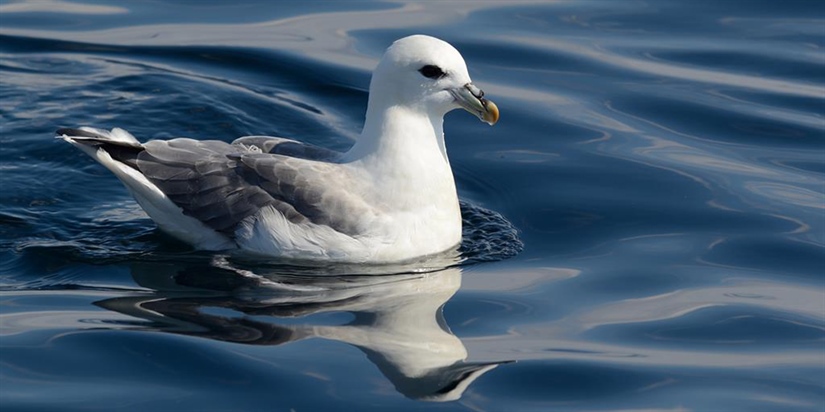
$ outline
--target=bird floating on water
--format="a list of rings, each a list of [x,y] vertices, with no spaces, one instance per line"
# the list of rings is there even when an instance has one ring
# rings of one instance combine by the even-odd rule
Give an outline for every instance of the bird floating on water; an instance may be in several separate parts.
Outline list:
[[[445,145],[443,131],[443,116],[452,109],[463,108],[492,126],[499,120],[499,110],[471,81],[464,59],[452,45],[432,37],[416,34],[396,41],[386,51],[371,78],[365,123],[361,135],[349,151],[341,153],[280,137],[246,136],[231,143],[180,138],[142,142],[123,129],[104,130],[88,127],[58,129],[57,136],[73,144],[114,173],[161,230],[201,250],[232,250],[260,256],[307,261],[370,263],[400,262],[450,250],[461,242],[462,222],[455,184]]]

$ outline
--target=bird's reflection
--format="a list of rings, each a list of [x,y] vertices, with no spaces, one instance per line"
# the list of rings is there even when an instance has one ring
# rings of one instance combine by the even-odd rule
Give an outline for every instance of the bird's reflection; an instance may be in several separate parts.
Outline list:
[[[149,295],[136,297],[119,297],[96,302],[103,308],[147,320],[133,327],[251,345],[276,345],[316,337],[343,342],[361,349],[403,395],[414,399],[434,401],[457,400],[475,379],[504,362],[466,362],[467,352],[461,340],[450,332],[442,313],[442,307],[457,291],[461,282],[461,269],[451,268],[429,273],[372,276],[301,276],[233,270],[211,266],[192,266],[164,264],[142,264],[133,268],[132,273],[137,283],[156,291]],[[344,325],[296,324],[285,319],[333,311],[345,311],[354,315],[354,320]],[[221,308],[249,315],[269,317],[264,322],[247,316],[222,316]]]

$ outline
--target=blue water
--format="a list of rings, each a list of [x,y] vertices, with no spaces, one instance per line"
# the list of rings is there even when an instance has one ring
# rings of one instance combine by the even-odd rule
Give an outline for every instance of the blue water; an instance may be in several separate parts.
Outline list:
[[[825,3],[818,1],[655,1],[378,3],[234,1],[230,2],[75,0],[55,2],[0,2],[0,407],[4,412],[61,410],[192,411],[382,411],[386,410],[513,411],[585,410],[822,411],[825,405]],[[51,136],[57,128],[71,126],[123,127],[143,140],[181,136],[229,141],[246,134],[281,135],[342,151],[351,145],[363,122],[370,73],[384,49],[397,37],[422,32],[448,40],[463,53],[475,83],[501,108],[501,121],[492,129],[463,111],[448,114],[444,128],[465,216],[465,241],[459,258],[444,270],[426,273],[407,268],[392,276],[373,276],[368,268],[340,267],[305,269],[278,264],[250,264],[192,250],[159,232],[112,174],[77,150]]]

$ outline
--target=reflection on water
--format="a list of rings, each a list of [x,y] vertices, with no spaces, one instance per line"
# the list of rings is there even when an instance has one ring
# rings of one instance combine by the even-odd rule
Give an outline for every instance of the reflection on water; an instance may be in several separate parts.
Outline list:
[[[250,345],[276,346],[311,338],[321,338],[353,345],[365,353],[401,394],[414,399],[433,401],[457,400],[475,379],[499,365],[502,361],[482,362],[466,362],[467,352],[461,340],[451,332],[443,317],[441,308],[459,288],[461,283],[461,269],[453,268],[430,273],[375,276],[317,277],[283,276],[276,273],[238,273],[230,270],[204,266],[199,268],[166,264],[140,264],[133,267],[132,274],[137,284],[156,291],[148,295],[109,298],[94,303],[100,307],[145,320],[139,324],[131,320],[108,321],[131,330],[164,332]],[[303,318],[317,313],[349,312],[354,318],[346,324],[336,325],[278,321],[287,318]]]

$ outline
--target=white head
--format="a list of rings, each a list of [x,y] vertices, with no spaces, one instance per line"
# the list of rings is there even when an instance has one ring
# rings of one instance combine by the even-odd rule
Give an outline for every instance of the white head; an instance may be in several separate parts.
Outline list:
[[[385,108],[391,105],[402,105],[411,110],[429,115],[441,116],[456,108],[463,108],[491,125],[497,121],[499,116],[496,105],[483,97],[483,92],[472,84],[464,59],[454,47],[443,41],[433,37],[422,35],[414,35],[397,40],[388,48],[373,75],[370,87],[370,107],[378,106]]]

